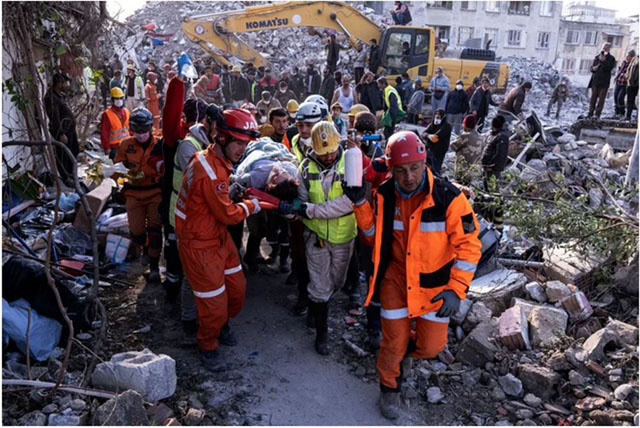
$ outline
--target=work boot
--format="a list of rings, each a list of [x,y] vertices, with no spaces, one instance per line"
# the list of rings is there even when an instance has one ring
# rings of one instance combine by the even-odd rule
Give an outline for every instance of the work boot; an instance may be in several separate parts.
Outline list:
[[[378,404],[382,414],[385,418],[393,420],[397,419],[400,415],[400,392],[381,392]]]
[[[247,242],[246,250],[245,254],[243,258],[243,262],[247,265],[248,270],[253,273],[258,272],[258,256],[260,253],[260,239],[255,238],[255,235],[249,234]]]
[[[198,327],[197,320],[183,320],[182,323],[183,335],[181,343],[181,346],[186,347],[191,347],[197,345],[197,335]]]
[[[309,304],[315,318],[316,335],[315,342],[315,349],[317,353],[324,356],[329,355],[328,334],[328,326],[327,322],[328,316],[328,302],[315,302],[311,301]]]
[[[171,281],[167,279],[161,283],[162,286],[166,293],[166,300],[170,302],[179,302],[177,298],[181,287],[180,282]]]
[[[288,259],[289,253],[289,245],[280,245],[279,258],[280,256],[279,271],[282,273],[288,273],[290,270],[290,264]]]
[[[306,322],[307,327],[310,328],[315,328],[315,315],[312,310],[311,312],[310,309],[307,313]]]
[[[238,343],[237,339],[234,334],[230,329],[228,321],[223,327],[218,337],[218,342],[223,345],[228,346],[236,346]]]
[[[382,338],[382,333],[378,330],[369,330],[368,333],[368,343],[371,349],[375,351],[379,349],[380,347],[380,342]]]
[[[305,297],[299,297],[294,306],[292,311],[295,316],[303,316],[307,314],[308,312],[309,300]]]
[[[148,278],[147,283],[160,283],[159,263],[159,259],[157,258],[150,258],[149,267],[150,265],[150,272]]]
[[[201,349],[200,354],[200,359],[205,368],[210,371],[216,373],[221,372],[226,370],[227,368],[225,361],[221,354],[216,350],[202,351]]]
[[[297,283],[297,272],[293,271],[291,271],[291,272],[287,277],[285,281],[285,285],[293,285]]]

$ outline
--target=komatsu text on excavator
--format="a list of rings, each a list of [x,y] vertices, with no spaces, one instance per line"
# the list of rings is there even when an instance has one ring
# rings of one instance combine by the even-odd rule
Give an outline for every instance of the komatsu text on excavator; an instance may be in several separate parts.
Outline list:
[[[395,84],[395,77],[405,72],[412,78],[430,79],[439,65],[443,67],[453,89],[457,80],[461,78],[466,86],[471,85],[474,77],[489,77],[496,93],[505,93],[507,86],[509,69],[507,64],[495,62],[495,53],[489,50],[477,49],[464,49],[457,58],[435,58],[435,32],[431,27],[391,26],[383,30],[355,8],[343,2],[325,1],[291,1],[250,7],[235,11],[189,17],[183,20],[182,27],[186,36],[207,51],[221,64],[230,64],[225,55],[234,56],[243,61],[252,63],[256,66],[269,65],[269,61],[235,35],[239,33],[295,27],[322,27],[344,33],[353,47],[360,41],[367,46],[372,38],[378,40],[382,55],[380,69],[373,71],[384,74],[391,84]],[[411,48],[408,53],[404,47],[406,41]]]

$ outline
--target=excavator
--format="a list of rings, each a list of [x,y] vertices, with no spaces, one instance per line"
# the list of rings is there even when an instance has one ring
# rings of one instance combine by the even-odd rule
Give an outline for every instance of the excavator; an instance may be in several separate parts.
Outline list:
[[[394,26],[383,29],[356,9],[344,2],[332,1],[288,1],[278,3],[247,7],[239,10],[188,17],[183,20],[182,25],[185,35],[209,53],[221,64],[231,64],[225,55],[234,56],[244,62],[250,62],[257,66],[268,66],[270,62],[258,52],[235,35],[241,33],[297,27],[325,28],[344,33],[352,47],[357,48],[358,41],[368,46],[371,39],[376,39],[380,45],[381,61],[379,72],[386,76],[390,84],[395,85],[395,78],[405,72],[413,79],[420,78],[429,82],[437,67],[443,67],[453,89],[458,78],[463,80],[465,87],[471,85],[474,77],[488,77],[496,93],[506,93],[509,74],[508,64],[495,62],[495,52],[483,49],[464,48],[456,57],[436,57],[436,37],[433,27]],[[407,52],[406,43],[410,46]]]

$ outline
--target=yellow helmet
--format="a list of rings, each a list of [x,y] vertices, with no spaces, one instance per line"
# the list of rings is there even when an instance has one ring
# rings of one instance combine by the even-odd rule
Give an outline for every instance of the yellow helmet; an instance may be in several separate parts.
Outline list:
[[[369,108],[366,106],[362,104],[354,104],[349,111],[348,116],[354,116],[358,113],[363,112],[370,112]]]
[[[298,111],[299,105],[297,101],[293,99],[291,99],[287,102],[286,109],[290,116],[295,117],[296,112]]]
[[[333,124],[327,121],[320,121],[313,126],[311,133],[313,151],[318,155],[323,155],[337,151],[340,143],[341,137]]]
[[[124,98],[124,93],[122,89],[118,87],[115,87],[110,90],[110,96],[113,98]]]

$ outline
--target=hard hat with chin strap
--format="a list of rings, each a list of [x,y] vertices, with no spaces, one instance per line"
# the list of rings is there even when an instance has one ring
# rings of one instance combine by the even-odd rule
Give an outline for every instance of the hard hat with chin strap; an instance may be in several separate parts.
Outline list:
[[[299,107],[295,118],[297,122],[309,122],[314,123],[318,122],[323,119],[323,114],[320,105],[314,102],[303,102]]]

